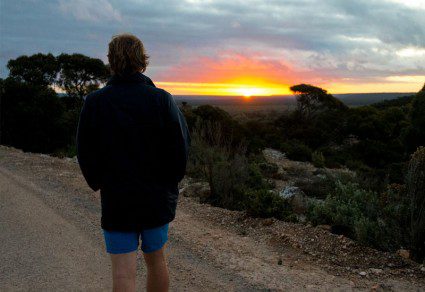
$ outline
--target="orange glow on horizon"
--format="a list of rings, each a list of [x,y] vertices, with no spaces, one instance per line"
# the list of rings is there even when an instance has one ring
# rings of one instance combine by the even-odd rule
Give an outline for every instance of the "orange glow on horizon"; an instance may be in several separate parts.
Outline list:
[[[209,83],[175,82],[155,82],[159,87],[163,88],[173,94],[178,95],[205,95],[228,96],[261,96],[282,95],[291,94],[288,85],[269,84],[265,83],[261,84],[251,84],[229,83]]]
[[[175,95],[204,95],[227,96],[239,96],[244,97],[257,96],[288,95],[292,94],[289,87],[297,84],[304,83],[323,88],[332,94],[353,93],[413,92],[419,91],[423,86],[425,79],[425,75],[397,76],[378,77],[373,79],[328,77],[319,71],[314,72],[310,70],[302,71],[294,70],[295,65],[279,61],[259,58],[259,55],[243,55],[233,52],[225,51],[219,59],[205,57],[188,60],[163,72],[157,76],[155,83],[166,90]]]
[[[247,83],[243,84],[237,83],[213,83],[191,82],[154,82],[160,87],[175,95],[202,95],[225,96],[239,96],[247,98],[254,96],[290,95],[292,94],[289,88],[292,85],[268,83]],[[325,89],[332,94],[357,93],[374,93],[397,92],[418,92],[423,86],[425,78],[414,82],[393,82],[359,83],[345,83],[341,82],[317,84],[313,82],[305,82]]]

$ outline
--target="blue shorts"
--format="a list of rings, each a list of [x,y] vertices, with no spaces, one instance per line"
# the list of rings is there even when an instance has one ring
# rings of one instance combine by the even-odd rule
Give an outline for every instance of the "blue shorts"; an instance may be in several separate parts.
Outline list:
[[[158,250],[162,248],[168,239],[168,224],[151,229],[146,229],[141,232],[127,232],[111,231],[103,230],[106,245],[106,249],[108,253],[115,254],[121,254],[126,253],[133,252],[137,250],[139,245],[139,237],[142,243],[141,246],[141,250],[145,253],[150,253]]]

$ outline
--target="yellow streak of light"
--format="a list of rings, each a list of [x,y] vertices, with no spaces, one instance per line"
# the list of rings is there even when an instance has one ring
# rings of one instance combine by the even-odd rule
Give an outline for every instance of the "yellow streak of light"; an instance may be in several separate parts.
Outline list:
[[[290,94],[288,85],[271,84],[263,83],[203,83],[169,82],[154,82],[160,87],[176,95],[200,95],[243,96],[247,97],[250,96],[262,96],[279,95]]]

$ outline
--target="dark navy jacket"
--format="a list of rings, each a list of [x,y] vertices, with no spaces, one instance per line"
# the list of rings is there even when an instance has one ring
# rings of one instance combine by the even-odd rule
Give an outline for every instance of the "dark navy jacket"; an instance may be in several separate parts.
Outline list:
[[[170,94],[164,90],[156,88],[152,81],[141,72],[123,77],[113,76],[103,88],[87,95],[80,116],[77,135],[77,155],[81,170],[89,186],[95,191],[101,190],[102,228],[107,230],[128,231],[138,231],[163,225],[174,219],[178,196],[178,182],[184,177],[190,141],[190,137],[184,117]]]

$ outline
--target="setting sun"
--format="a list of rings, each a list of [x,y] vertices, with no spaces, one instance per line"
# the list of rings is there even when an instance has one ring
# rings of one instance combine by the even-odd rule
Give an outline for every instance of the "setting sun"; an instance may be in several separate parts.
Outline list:
[[[284,94],[290,94],[289,87],[287,84],[277,84],[262,82],[253,83],[255,82],[238,83],[230,82],[214,83],[192,82],[162,82],[160,81],[155,83],[162,88],[170,91],[171,93],[179,95],[199,95],[242,96],[248,97],[249,96],[266,96]]]
[[[250,98],[253,94],[253,90],[249,89],[241,89],[240,91],[242,96],[244,96],[246,98]]]

